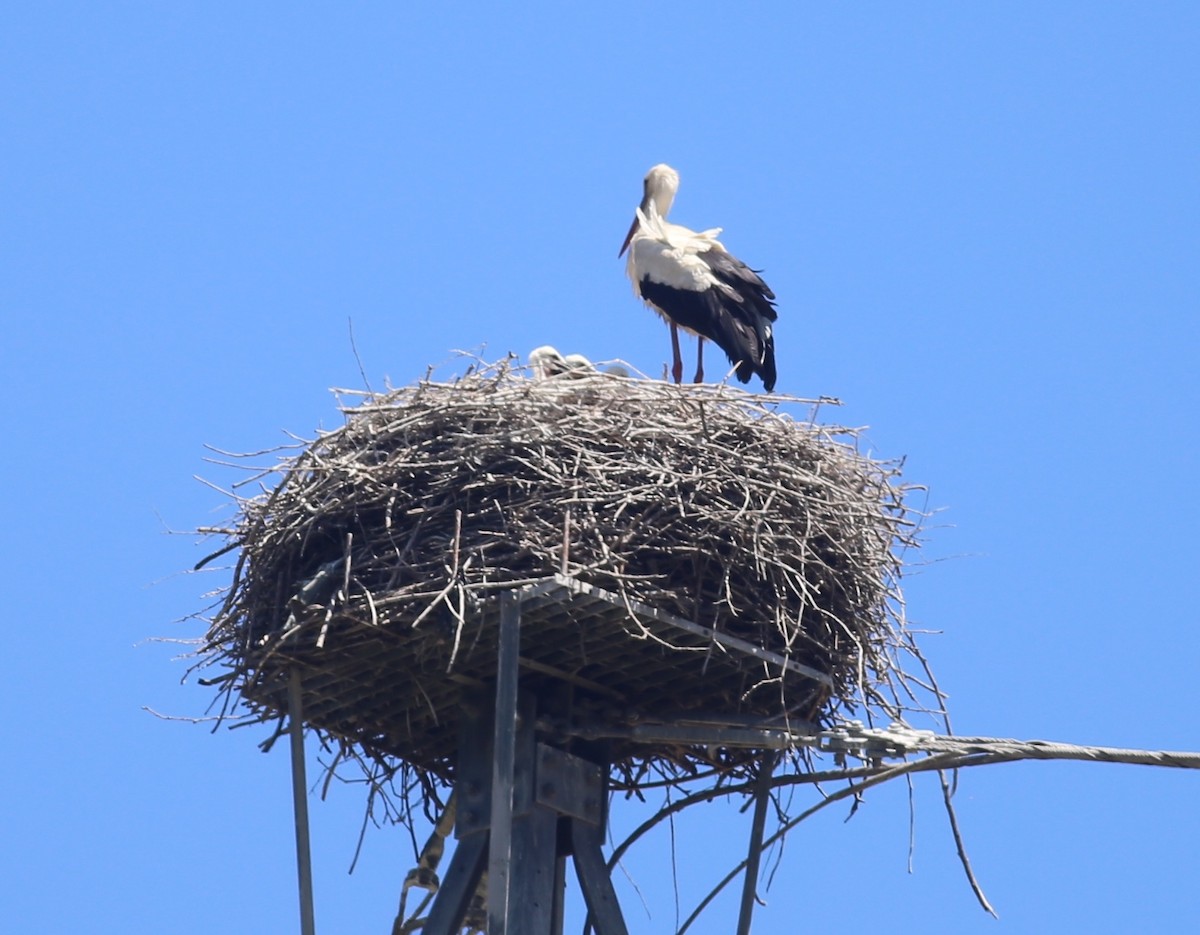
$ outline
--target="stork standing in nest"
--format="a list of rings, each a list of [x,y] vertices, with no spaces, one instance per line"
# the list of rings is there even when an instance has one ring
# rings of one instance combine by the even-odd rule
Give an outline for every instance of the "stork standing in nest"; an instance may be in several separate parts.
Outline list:
[[[629,250],[627,270],[637,295],[662,316],[670,326],[673,354],[672,374],[676,384],[681,383],[683,370],[678,335],[679,327],[698,337],[696,383],[703,381],[703,343],[708,338],[724,350],[742,384],[756,373],[769,393],[774,388],[776,377],[772,324],[777,318],[773,292],[756,272],[729,253],[717,239],[720,227],[698,232],[665,220],[679,187],[679,174],[667,164],[651,167],[644,180],[644,195],[618,256]]]

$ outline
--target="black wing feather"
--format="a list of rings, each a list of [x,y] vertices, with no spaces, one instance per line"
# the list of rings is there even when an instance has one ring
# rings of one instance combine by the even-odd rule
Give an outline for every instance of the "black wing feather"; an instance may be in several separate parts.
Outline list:
[[[747,326],[753,330],[753,340],[748,342],[752,361],[756,362],[752,372],[757,372],[763,380],[764,388],[769,392],[774,388],[776,372],[772,323],[777,320],[778,314],[774,304],[775,295],[758,273],[718,246],[698,255],[709,267],[716,279],[730,288],[738,296],[735,303],[725,296],[721,296],[723,306],[733,318],[739,331],[743,331]],[[739,378],[744,382],[748,381],[749,375],[743,378],[739,369]]]
[[[702,292],[671,288],[644,277],[638,286],[642,297],[679,325],[715,343],[725,351],[741,382],[746,384],[755,372],[760,376],[767,391],[773,390],[776,380],[776,368],[771,324],[778,318],[773,303],[775,295],[757,273],[723,250],[714,248],[698,255],[709,267],[717,281],[726,286],[728,291],[712,287]]]

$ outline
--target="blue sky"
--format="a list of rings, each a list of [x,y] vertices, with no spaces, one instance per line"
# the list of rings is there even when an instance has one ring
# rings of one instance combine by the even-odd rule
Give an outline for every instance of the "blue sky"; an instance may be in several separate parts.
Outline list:
[[[202,446],[250,451],[339,421],[328,387],[362,385],[347,322],[370,382],[405,384],[462,347],[497,357],[545,343],[658,373],[670,350],[665,327],[633,298],[616,254],[649,165],[667,160],[683,174],[673,219],[697,228],[723,225],[726,245],[764,272],[779,297],[779,391],[842,398],[839,421],[866,426],[877,454],[901,458],[938,512],[906,592],[914,625],[942,632],[923,644],[946,690],[958,732],[1194,750],[1198,505],[1196,312],[1200,295],[1200,8],[1188,3],[693,4],[353,5],[82,3],[12,4],[0,18],[0,238],[5,392],[6,742],[0,904],[11,932],[267,932],[296,930],[287,756],[259,754],[253,731],[217,731],[154,719],[141,708],[198,715],[209,699],[154,637],[188,638],[219,575],[183,575],[207,545],[179,532],[228,517],[223,498],[192,475],[229,482]],[[849,823],[837,809],[792,835],[754,931],[772,933],[866,922],[901,932],[1123,932],[1173,927],[1194,911],[1200,776],[1129,766],[1018,764],[965,773],[957,803],[972,860],[1002,922],[984,916],[961,877],[932,778],[917,780],[915,872],[907,874],[908,799],[904,787],[876,789]],[[313,805],[319,930],[387,931],[410,855],[401,829],[370,830],[355,874],[347,875],[362,815],[360,789],[341,786]],[[675,824],[683,914],[742,850],[748,817],[713,805]],[[633,932],[671,932],[675,905],[665,835],[631,859],[621,898]],[[730,932],[737,900],[720,901],[699,931]],[[645,813],[619,804],[616,824],[635,825]]]

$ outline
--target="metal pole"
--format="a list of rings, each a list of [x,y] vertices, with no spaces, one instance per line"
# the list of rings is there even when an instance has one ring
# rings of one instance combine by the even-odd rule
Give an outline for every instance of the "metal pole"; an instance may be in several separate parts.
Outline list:
[[[752,916],[755,902],[766,814],[774,767],[778,756],[774,751],[763,754],[755,794],[755,807],[752,822],[751,836],[742,894],[737,935],[750,935]]]
[[[483,872],[486,859],[487,834],[480,832],[459,840],[422,929],[423,935],[457,935],[460,931],[470,903],[476,891]]]
[[[573,816],[570,820],[571,838],[575,869],[593,927],[597,935],[629,935],[602,851],[604,836],[604,825],[594,825]]]
[[[509,913],[513,804],[521,607],[517,593],[505,592],[500,598],[494,748],[487,889],[489,935],[506,935]],[[523,935],[510,931],[507,935]]]
[[[288,708],[294,814],[301,926],[301,935],[315,935],[312,877],[307,799],[307,790],[303,730],[303,719],[300,675],[294,666],[289,672],[288,691]]]
[[[488,856],[488,832],[492,762],[492,737],[494,730],[494,715],[489,703],[485,712],[474,694],[467,694],[462,698],[459,744],[453,799],[455,804],[455,834],[457,841],[450,864],[442,878],[422,931],[423,935],[458,935],[485,870]]]
[[[551,930],[551,935],[564,935],[566,876],[566,856],[556,856],[554,873]]]

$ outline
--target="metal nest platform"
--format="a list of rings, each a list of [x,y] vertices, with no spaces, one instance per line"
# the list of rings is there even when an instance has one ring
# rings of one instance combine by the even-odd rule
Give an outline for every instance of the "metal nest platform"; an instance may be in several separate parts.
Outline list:
[[[497,593],[463,616],[466,623],[386,629],[335,616],[263,641],[252,682],[242,691],[247,703],[278,715],[287,710],[287,683],[291,671],[299,672],[307,724],[448,779],[452,776],[465,700],[491,688],[497,675],[497,633],[501,601],[511,594],[522,606],[520,670],[523,689],[555,703],[541,715],[552,729],[565,735],[602,735],[614,742],[613,760],[634,756],[679,756],[688,745],[685,737],[651,743],[636,738],[633,729],[648,723],[668,723],[742,714],[747,724],[777,720],[786,697],[794,720],[807,721],[820,709],[833,684],[828,675],[749,642],[678,617],[567,576],[559,575]]]

